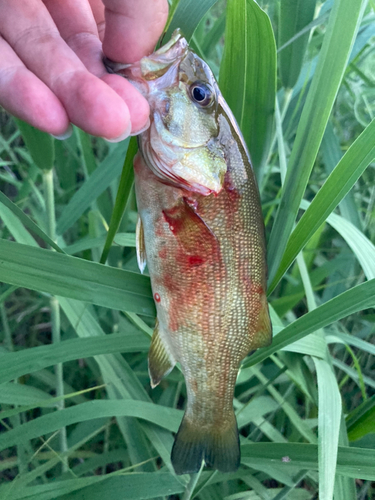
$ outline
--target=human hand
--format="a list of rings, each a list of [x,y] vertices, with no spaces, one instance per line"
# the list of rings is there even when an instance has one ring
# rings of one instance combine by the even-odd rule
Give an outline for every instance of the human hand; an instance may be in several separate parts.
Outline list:
[[[102,40],[105,55],[115,61],[126,63],[134,62],[152,52],[167,20],[168,0],[0,0],[0,104],[9,112],[39,129],[61,138],[69,134],[70,122],[93,135],[117,141],[136,133],[147,126],[149,113],[148,103],[129,82],[119,76],[107,73],[102,62]]]

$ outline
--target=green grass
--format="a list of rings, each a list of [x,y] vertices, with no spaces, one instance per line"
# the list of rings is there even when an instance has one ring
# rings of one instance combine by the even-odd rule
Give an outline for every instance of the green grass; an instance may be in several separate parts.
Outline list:
[[[243,500],[274,499],[369,500],[375,497],[375,346],[375,104],[375,3],[352,0],[305,1],[297,0],[227,0],[174,0],[165,41],[175,27],[180,26],[197,52],[209,62],[248,142],[259,182],[269,248],[269,299],[275,338],[271,347],[261,349],[245,360],[237,382],[234,403],[241,434],[242,464],[237,473],[225,474],[205,470],[198,476],[175,476],[170,461],[171,448],[187,396],[182,375],[176,368],[157,388],[151,391],[147,370],[147,355],[155,314],[148,276],[140,275],[136,264],[134,231],[137,218],[131,164],[135,149],[134,140],[112,145],[76,130],[72,137],[62,143],[0,112],[0,426],[0,498],[10,500],[86,499]]]

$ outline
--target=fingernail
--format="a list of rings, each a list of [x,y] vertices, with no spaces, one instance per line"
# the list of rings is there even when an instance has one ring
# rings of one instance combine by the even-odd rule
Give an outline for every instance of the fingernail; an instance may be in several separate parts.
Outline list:
[[[111,139],[105,138],[103,139],[106,141],[112,143],[117,143],[122,141],[129,137],[131,130],[131,123],[129,122],[128,126],[124,133],[119,136],[119,137]]]
[[[142,133],[150,127],[150,118],[148,118],[148,120],[145,126],[139,130],[131,133],[131,134],[129,135],[134,136],[138,135]]]
[[[66,131],[63,134],[57,135],[50,134],[53,135],[51,136],[58,140],[64,140],[68,138],[72,135],[73,128],[72,127],[70,123],[69,126]]]

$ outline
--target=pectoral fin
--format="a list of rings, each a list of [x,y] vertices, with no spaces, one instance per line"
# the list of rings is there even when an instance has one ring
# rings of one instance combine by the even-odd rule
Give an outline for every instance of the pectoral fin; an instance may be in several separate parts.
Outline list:
[[[152,388],[156,387],[160,382],[162,378],[168,374],[173,369],[175,362],[168,353],[166,349],[160,336],[158,319],[157,319],[153,334],[150,348],[148,358],[149,368],[149,372],[151,383]]]
[[[138,214],[138,218],[136,228],[136,244],[137,262],[141,273],[143,274],[144,270],[146,266],[146,255],[144,239],[144,234],[142,221],[139,215]]]

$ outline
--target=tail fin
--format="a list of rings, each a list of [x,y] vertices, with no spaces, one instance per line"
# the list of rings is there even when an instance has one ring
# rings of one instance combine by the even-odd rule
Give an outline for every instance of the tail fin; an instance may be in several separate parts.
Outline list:
[[[234,412],[233,419],[224,427],[202,427],[191,421],[185,415],[176,436],[171,455],[172,463],[176,474],[189,474],[198,472],[201,466],[203,459],[208,467],[219,470],[221,472],[232,472],[238,469],[240,462],[240,450],[238,430]]]

